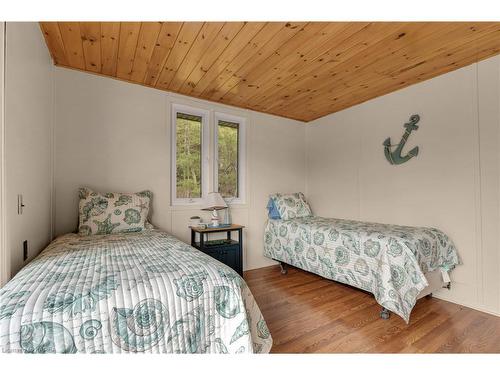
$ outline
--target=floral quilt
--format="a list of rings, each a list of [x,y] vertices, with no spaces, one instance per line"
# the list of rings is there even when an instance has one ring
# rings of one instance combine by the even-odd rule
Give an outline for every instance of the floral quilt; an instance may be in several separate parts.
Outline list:
[[[418,295],[428,284],[424,274],[440,268],[450,272],[460,261],[454,244],[442,231],[432,228],[410,227],[311,216],[287,220],[269,220],[265,229],[264,254],[268,257],[320,275],[326,278],[347,284],[371,292],[380,305],[399,315],[407,322]]]
[[[139,233],[126,233],[83,237],[76,234],[69,234],[59,237],[0,290],[0,352],[37,353],[262,353],[270,351],[272,339],[259,309],[245,281],[232,269],[164,232],[150,230]]]

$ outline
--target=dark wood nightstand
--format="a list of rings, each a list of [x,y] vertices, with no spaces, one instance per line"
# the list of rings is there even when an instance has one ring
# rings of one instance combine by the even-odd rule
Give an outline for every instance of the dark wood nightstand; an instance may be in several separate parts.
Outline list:
[[[244,226],[234,224],[229,227],[209,228],[203,229],[196,227],[191,227],[191,246],[211,256],[235,270],[240,276],[243,276],[243,269],[242,265],[243,257],[243,230]],[[208,234],[213,233],[220,233],[225,231],[227,234],[227,238],[218,240],[208,240]],[[238,234],[238,241],[232,239],[230,233],[237,230]],[[196,233],[200,234],[198,242],[196,240]],[[206,234],[207,239],[204,238]]]

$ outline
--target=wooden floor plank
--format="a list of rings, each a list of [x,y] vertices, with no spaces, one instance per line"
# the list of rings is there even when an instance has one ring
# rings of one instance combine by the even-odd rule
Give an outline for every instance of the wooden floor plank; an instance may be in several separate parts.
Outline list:
[[[272,353],[451,353],[500,353],[500,318],[462,306],[434,298],[423,298],[418,301],[412,313],[409,325],[393,313],[388,321],[379,318],[380,308],[371,294],[342,284],[327,280],[319,276],[291,267],[286,275],[281,275],[279,265],[245,272],[245,279],[258,303],[273,338]]]

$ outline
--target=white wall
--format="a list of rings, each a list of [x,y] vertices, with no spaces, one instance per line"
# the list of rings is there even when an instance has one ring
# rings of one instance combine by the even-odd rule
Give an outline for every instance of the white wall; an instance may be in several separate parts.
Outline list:
[[[303,191],[305,187],[305,125],[299,122],[193,99],[111,79],[61,68],[55,68],[56,101],[55,138],[55,226],[56,234],[74,231],[77,225],[77,189],[81,186],[88,186],[103,191],[139,191],[147,188],[154,192],[152,223],[189,243],[188,219],[194,215],[210,215],[198,208],[170,207],[170,103],[174,102],[228,113],[247,118],[247,204],[233,208],[233,222],[246,225],[244,242],[245,248],[244,268],[249,269],[261,267],[274,263],[263,256],[263,229],[267,217],[265,208],[269,194],[278,191]]]
[[[6,240],[6,222],[5,201],[5,189],[4,185],[5,179],[5,173],[4,156],[5,146],[4,142],[5,134],[4,108],[5,104],[4,95],[5,88],[4,81],[5,72],[4,68],[5,64],[5,50],[4,46],[5,38],[5,22],[0,22],[0,287],[4,285],[10,278],[10,257],[7,251]]]
[[[29,261],[50,242],[52,227],[52,135],[53,113],[53,66],[41,32],[37,23],[16,23],[8,22],[6,29],[5,90],[5,155],[7,243],[7,251],[10,258],[10,270],[13,276],[26,262],[23,261],[23,241],[28,239]],[[26,207],[22,215],[17,214],[17,194],[23,194]]]
[[[454,241],[464,263],[452,273],[453,285],[452,290],[439,292],[439,297],[489,312],[500,314],[499,187],[499,164],[500,58],[498,56],[384,96],[314,121],[307,126],[307,194],[315,213],[319,215],[409,225],[437,227],[449,234]],[[403,153],[417,145],[421,148],[419,155],[405,164],[397,166],[389,165],[384,156],[382,142],[389,136],[394,144],[399,141],[404,131],[402,126],[414,112],[421,115],[420,128],[412,133]]]

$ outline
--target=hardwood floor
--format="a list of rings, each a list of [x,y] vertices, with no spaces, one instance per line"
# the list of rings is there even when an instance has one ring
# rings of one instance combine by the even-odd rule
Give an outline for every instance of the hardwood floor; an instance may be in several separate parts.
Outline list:
[[[389,320],[379,319],[380,307],[375,301],[372,295],[351,287],[331,281],[310,273],[290,267],[287,275],[281,275],[279,265],[245,272],[244,276],[261,309],[274,341],[271,353],[357,353],[361,352],[384,353],[500,353],[500,318],[468,308],[434,298],[427,297],[418,301],[412,313],[409,326],[398,316],[392,313]]]

